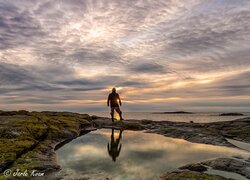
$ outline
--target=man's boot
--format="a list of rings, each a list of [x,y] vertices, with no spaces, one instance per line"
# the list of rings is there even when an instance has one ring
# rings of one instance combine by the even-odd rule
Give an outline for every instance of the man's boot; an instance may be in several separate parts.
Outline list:
[[[120,116],[120,120],[124,120],[122,117],[122,112],[120,112],[119,115]]]

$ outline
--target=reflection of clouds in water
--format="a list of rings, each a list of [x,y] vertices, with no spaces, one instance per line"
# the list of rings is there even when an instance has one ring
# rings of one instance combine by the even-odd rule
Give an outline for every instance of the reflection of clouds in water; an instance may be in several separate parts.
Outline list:
[[[215,151],[213,152],[223,151],[221,152],[230,151],[228,152],[242,151],[237,149],[220,146],[216,146],[204,144],[192,143],[182,139],[173,138],[165,137],[161,135],[154,134],[150,134],[144,133],[143,136],[141,132],[134,132],[133,136],[134,135],[138,135],[139,139],[140,140],[147,141],[145,140],[150,140],[150,143],[141,144],[139,147],[142,149],[151,149],[151,150],[160,148],[160,149],[164,147],[166,149],[174,151],[174,150],[178,150],[181,145],[185,150],[186,151],[190,150],[189,149],[201,151],[207,150],[208,151]],[[138,146],[135,144],[134,144],[129,145],[133,147],[130,148],[134,148],[133,146]],[[165,140],[163,141],[162,142],[162,137]],[[125,131],[125,135],[127,135],[126,133]]]
[[[124,174],[128,174],[133,175],[138,179],[148,179],[150,177],[154,177],[153,174],[154,169],[151,168],[152,164],[153,163],[149,162],[142,164],[136,163],[135,165],[133,162],[127,161],[129,162],[124,162],[121,167],[121,172]],[[147,166],[147,164],[151,164],[151,166]]]
[[[164,172],[174,170],[183,165],[193,162],[197,162],[217,157],[224,156],[240,155],[244,157],[249,157],[249,153],[239,149],[200,144],[191,143],[181,139],[168,138],[161,135],[142,133],[143,132],[128,131],[124,131],[121,143],[122,143],[122,149],[120,155],[115,163],[111,159],[108,154],[107,148],[107,144],[110,140],[111,130],[99,130],[83,136],[66,145],[57,151],[59,163],[63,168],[68,168],[83,174],[102,174],[102,177],[108,177],[111,175],[115,179],[130,178],[145,179],[159,175]],[[75,145],[74,141],[80,142]]]
[[[100,148],[93,145],[77,145],[73,147],[74,158],[79,159],[77,158],[82,158],[80,157],[86,155],[86,152],[88,152],[88,156],[91,157],[96,157],[97,154],[99,157],[103,157],[107,154],[102,150],[104,149],[100,149]]]
[[[143,161],[148,160],[156,159],[164,157],[165,151],[163,150],[156,150],[158,149],[154,150],[135,150],[137,149],[133,150],[131,148],[130,154],[129,152],[129,157],[133,158],[131,159],[135,158],[139,158],[138,159]]]

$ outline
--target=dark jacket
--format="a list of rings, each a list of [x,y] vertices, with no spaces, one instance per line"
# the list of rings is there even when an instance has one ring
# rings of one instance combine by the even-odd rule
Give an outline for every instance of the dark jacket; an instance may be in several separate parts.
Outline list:
[[[119,107],[119,103],[121,106],[121,100],[118,93],[114,92],[113,92],[111,93],[110,93],[108,97],[107,103],[108,107],[110,104],[110,107]]]

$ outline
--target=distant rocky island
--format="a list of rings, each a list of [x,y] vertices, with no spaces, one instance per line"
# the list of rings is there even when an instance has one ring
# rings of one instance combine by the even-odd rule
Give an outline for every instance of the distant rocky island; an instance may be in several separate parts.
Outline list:
[[[244,114],[240,113],[222,113],[218,116],[244,116]]]
[[[194,112],[180,111],[172,111],[168,112],[154,112],[151,114],[196,114]],[[218,115],[220,116],[244,116],[244,114],[242,113],[238,113],[235,112],[231,113],[222,113]]]
[[[171,112],[153,112],[153,114],[195,114],[193,112],[179,111],[175,111]]]

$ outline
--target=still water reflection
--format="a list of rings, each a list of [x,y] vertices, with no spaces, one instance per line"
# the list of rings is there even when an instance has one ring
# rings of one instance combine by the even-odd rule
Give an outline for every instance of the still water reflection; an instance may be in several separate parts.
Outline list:
[[[143,133],[144,132],[126,131],[123,132],[119,130],[97,130],[74,140],[57,150],[57,159],[62,168],[60,175],[80,178],[89,177],[95,179],[107,177],[114,179],[156,179],[156,177],[167,171],[172,171],[183,165],[198,162],[217,157],[221,157],[239,155],[246,158],[250,156],[249,152],[239,149],[208,145],[191,143],[184,140],[165,137],[160,135]]]
[[[117,157],[119,156],[121,150],[122,144],[120,144],[120,143],[122,136],[122,130],[120,130],[118,137],[117,134],[116,135],[113,128],[111,131],[112,132],[111,135],[111,139],[107,146],[108,152],[113,161],[115,162]]]

